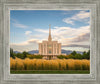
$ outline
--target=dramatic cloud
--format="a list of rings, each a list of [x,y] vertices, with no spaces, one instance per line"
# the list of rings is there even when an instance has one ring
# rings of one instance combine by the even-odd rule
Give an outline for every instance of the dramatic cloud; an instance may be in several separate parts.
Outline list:
[[[85,48],[89,49],[89,46],[90,42],[89,44],[90,34],[90,27],[88,26],[84,26],[79,28],[63,27],[55,27],[52,29],[51,30],[52,39],[55,40],[56,40],[62,44],[62,48],[65,49],[66,47],[71,49],[73,46],[75,49],[75,46],[78,50],[78,48],[82,48],[82,50],[85,50]],[[42,29],[36,29],[33,31],[38,32],[32,36],[34,37],[31,36],[31,39],[21,43],[15,43],[11,44],[11,48],[12,48],[17,51],[19,50],[20,51],[25,51],[23,50],[30,51],[28,50],[38,49],[38,43],[43,41],[44,40],[48,40],[48,37],[49,31],[47,28],[46,30]],[[31,33],[32,32],[28,31],[26,33],[27,35]]]
[[[89,41],[90,39],[90,33],[85,33],[85,34],[77,36],[77,37],[72,40],[74,42],[80,42]]]
[[[90,41],[90,12],[87,10],[82,10],[84,11],[78,10],[64,10],[62,13],[62,11],[58,13],[58,11],[54,13],[53,12],[52,10],[51,14],[49,12],[50,11],[43,13],[39,14],[39,16],[37,15],[38,13],[37,11],[36,16],[30,13],[30,17],[28,17],[32,23],[28,23],[25,17],[25,16],[21,18],[16,14],[17,17],[11,17],[10,19],[11,25],[11,29],[14,29],[12,30],[11,31],[11,42],[12,42],[10,46],[16,51],[28,51],[36,49],[38,49],[38,43],[43,41],[44,40],[48,40],[49,30],[49,28],[46,29],[43,25],[43,23],[39,23],[39,21],[44,21],[44,23],[48,24],[48,22],[52,22],[52,19],[49,18],[54,18],[53,19],[53,25],[57,25],[55,27],[51,27],[51,33],[53,41],[57,41],[62,44],[62,49],[66,49],[74,50],[72,49],[77,50],[75,49],[83,50],[83,51],[87,49],[85,48],[89,49]],[[35,22],[31,17],[37,18],[37,20]],[[46,15],[48,17],[46,18],[44,19],[43,15],[46,14],[48,14]],[[72,25],[65,26],[67,25],[64,23],[70,24]],[[16,18],[17,19],[12,19],[12,18]],[[49,14],[49,17],[47,15]],[[30,26],[27,25],[31,24],[30,25]],[[37,25],[36,24],[40,24],[38,25]],[[18,33],[15,32],[17,31]],[[41,17],[41,20],[40,19]],[[61,26],[62,25],[64,26]]]
[[[68,44],[66,45],[75,43],[77,44],[80,43],[80,44],[85,41],[87,41],[88,44],[89,41],[90,27],[88,26],[84,26],[79,28],[63,27],[55,27],[52,29],[50,30],[53,32],[51,32],[53,40],[57,40],[63,44],[61,45],[65,45]],[[34,31],[36,31],[42,33],[46,36],[48,36],[49,31],[48,33],[49,30],[39,29],[38,29]],[[45,37],[40,37],[43,38]],[[45,34],[44,32],[45,30]]]
[[[88,23],[89,21],[88,17],[89,18],[90,17],[90,13],[85,11],[81,11],[77,14],[76,14],[73,16],[69,18],[64,18],[63,20],[65,23],[72,24],[73,26],[74,22],[75,21],[84,21]]]

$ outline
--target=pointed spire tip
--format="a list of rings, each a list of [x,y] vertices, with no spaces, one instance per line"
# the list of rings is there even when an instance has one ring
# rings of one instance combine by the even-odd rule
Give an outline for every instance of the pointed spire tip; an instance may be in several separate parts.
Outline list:
[[[51,35],[51,24],[49,24],[49,35],[48,40],[51,41],[52,40]]]
[[[49,30],[51,28],[51,24],[49,24]]]

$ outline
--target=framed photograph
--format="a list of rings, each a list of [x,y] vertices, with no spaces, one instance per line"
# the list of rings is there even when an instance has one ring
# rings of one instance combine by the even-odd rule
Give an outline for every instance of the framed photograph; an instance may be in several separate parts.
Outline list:
[[[90,43],[90,10],[10,10],[10,72],[11,74],[16,73],[20,74],[24,73],[25,74],[29,73],[34,74],[38,73],[51,74],[53,73],[58,74],[62,73],[67,74],[67,73],[74,74],[80,73],[89,74],[90,72],[90,47],[89,49]],[[49,27],[50,28],[45,28],[49,25],[46,26],[42,24],[47,24],[50,23],[55,26],[53,26],[53,29],[50,24]],[[25,24],[20,24],[22,23],[27,23]],[[37,20],[35,19],[36,17],[37,19]],[[38,26],[40,25],[41,27]],[[38,23],[39,21],[39,25]],[[28,26],[29,24],[29,28]],[[77,27],[78,25],[78,29]]]
[[[79,83],[80,84],[84,83],[85,84],[89,83],[90,84],[98,84],[100,83],[99,78],[100,75],[99,70],[99,61],[100,63],[99,50],[99,18],[98,14],[100,14],[99,7],[100,5],[98,0],[93,2],[84,0],[84,2],[77,0],[76,2],[74,1],[63,1],[65,0],[59,1],[58,0],[52,1],[45,1],[47,0],[39,1],[30,1],[26,0],[22,1],[15,1],[4,0],[6,1],[1,1],[0,6],[1,15],[0,17],[1,23],[0,21],[1,29],[0,27],[1,33],[1,42],[0,47],[1,51],[1,66],[0,64],[1,70],[1,84],[6,83],[31,83],[41,83],[45,84],[50,83],[62,83],[60,84],[65,83],[64,84],[68,83],[73,84],[73,81],[75,84]]]

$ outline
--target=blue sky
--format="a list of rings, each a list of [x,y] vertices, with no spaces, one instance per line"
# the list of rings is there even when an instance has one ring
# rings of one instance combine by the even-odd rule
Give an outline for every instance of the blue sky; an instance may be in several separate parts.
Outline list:
[[[90,26],[90,11],[88,10],[11,10],[10,13],[10,45],[14,50],[21,51],[27,51],[34,50],[38,49],[38,43],[42,41],[43,40],[47,40],[48,38],[48,34],[49,24],[51,24],[51,26],[52,36],[53,40],[57,40],[62,43],[62,49],[71,50],[76,49],[74,50],[82,51],[86,51],[90,48],[88,48],[89,44]]]

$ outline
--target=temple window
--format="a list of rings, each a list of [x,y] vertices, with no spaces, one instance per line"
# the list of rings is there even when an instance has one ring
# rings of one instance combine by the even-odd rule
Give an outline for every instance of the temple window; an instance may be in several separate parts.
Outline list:
[[[49,53],[51,53],[51,50],[49,50]]]

